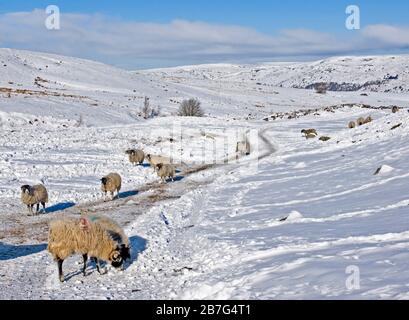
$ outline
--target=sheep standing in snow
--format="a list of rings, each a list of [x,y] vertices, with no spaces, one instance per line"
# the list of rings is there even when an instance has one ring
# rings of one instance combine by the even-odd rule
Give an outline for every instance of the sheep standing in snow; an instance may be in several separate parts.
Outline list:
[[[149,154],[148,153],[147,157],[146,157],[152,168],[153,167],[156,173],[157,170],[157,165],[160,164],[171,164],[171,159],[161,156],[157,156]]]
[[[392,109],[392,113],[397,113],[401,110],[400,109],[398,106],[394,106]]]
[[[365,123],[365,118],[361,117],[357,119],[357,125],[360,126],[364,125]]]
[[[158,176],[161,178],[162,182],[166,182],[167,177],[168,178],[172,179],[172,181],[174,181],[174,177],[176,173],[175,167],[171,164],[163,164],[161,163],[156,166]]]
[[[371,123],[373,120],[371,116],[369,116],[365,119],[364,124],[366,124]]]
[[[108,192],[112,194],[112,201],[114,198],[114,194],[116,190],[118,196],[122,184],[122,180],[120,174],[114,173],[110,173],[110,174],[106,176],[101,179],[101,189],[104,194],[106,199]]]
[[[48,194],[47,189],[43,186],[45,185],[38,184],[40,185],[29,186],[31,185],[25,185],[21,187],[21,199],[23,203],[23,204],[27,205],[30,214],[33,214],[33,209],[34,205],[38,205],[36,207],[36,214],[38,214],[39,210],[40,202],[43,207],[44,212],[45,211],[46,205],[47,202],[48,204]]]
[[[124,245],[121,234],[106,228],[101,223],[91,222],[89,218],[81,217],[80,219],[76,218],[65,218],[50,222],[48,245],[47,249],[52,255],[58,265],[59,278],[61,282],[64,282],[64,277],[62,267],[64,260],[74,254],[82,254],[84,261],[83,274],[86,275],[86,263],[89,256],[108,262],[115,268],[121,268],[125,260],[129,258],[129,255],[124,255],[123,245]]]
[[[317,129],[305,129],[301,130],[301,133],[304,134],[305,137],[307,137],[307,135],[313,135],[317,136],[318,134],[316,130]]]
[[[141,150],[127,150],[126,153],[129,157],[129,161],[134,165],[138,164],[141,165],[143,164],[145,157],[145,155],[143,151]]]
[[[354,121],[350,121],[352,122],[349,122],[348,127],[350,129],[352,129],[356,128],[356,123]]]

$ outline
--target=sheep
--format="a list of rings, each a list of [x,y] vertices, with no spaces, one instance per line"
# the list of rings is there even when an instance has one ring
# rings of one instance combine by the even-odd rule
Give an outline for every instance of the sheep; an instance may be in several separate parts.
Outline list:
[[[401,109],[397,106],[393,106],[392,111],[392,113],[398,113],[400,110]]]
[[[101,189],[104,194],[106,199],[106,197],[108,192],[112,194],[112,201],[114,198],[114,192],[116,191],[118,196],[122,183],[122,179],[120,175],[116,173],[110,173],[110,174],[106,176],[101,179]]]
[[[330,140],[332,138],[325,136],[323,136],[319,138],[319,140],[325,142]]]
[[[247,140],[245,141],[243,141],[237,142],[236,149],[236,154],[246,155],[246,156],[250,155],[251,151],[251,147],[249,141]]]
[[[371,123],[373,120],[371,116],[369,116],[365,119],[364,124],[366,124]]]
[[[356,123],[354,121],[350,121],[352,122],[349,122],[348,127],[350,129],[354,129],[356,127]]]
[[[99,215],[90,215],[86,217],[92,222],[97,223],[104,227],[106,231],[107,230],[119,234],[121,241],[121,245],[120,247],[121,255],[124,261],[131,258],[130,253],[130,243],[128,238],[121,227],[113,220],[105,216]],[[98,273],[101,273],[101,269],[99,261],[97,257],[90,257],[96,264]],[[84,260],[84,268],[86,268],[86,260]]]
[[[63,218],[59,220],[51,221],[49,227],[48,244],[47,249],[53,257],[58,265],[59,280],[63,283],[65,279],[63,273],[62,266],[65,259],[74,254],[81,254],[84,260],[83,275],[86,276],[86,263],[89,256],[108,262],[115,268],[121,268],[123,264],[129,257],[129,255],[124,254],[122,237],[119,233],[104,227],[103,223],[90,222],[90,218],[82,217],[80,218]]]
[[[138,164],[141,165],[143,164],[145,157],[145,155],[143,151],[141,150],[127,150],[126,153],[129,157],[129,161],[134,165]]]
[[[25,206],[26,204],[30,214],[33,214],[33,208],[35,204],[36,206],[36,214],[38,214],[39,210],[40,202],[43,207],[44,212],[46,208],[46,203],[48,203],[48,194],[47,190],[44,185],[40,184],[39,185],[29,186],[30,185],[25,185],[21,187],[21,200]]]
[[[156,169],[157,167],[157,173],[160,178],[161,178],[162,182],[166,182],[166,178],[171,178],[173,182],[174,181],[174,177],[176,173],[175,167],[171,164],[165,164],[159,163],[161,164],[157,164]]]
[[[313,135],[317,136],[318,134],[316,130],[317,129],[305,129],[301,130],[301,133],[305,135],[306,138],[307,136],[308,135]]]
[[[147,157],[146,157],[151,166],[152,168],[153,166],[155,173],[157,170],[157,165],[160,164],[171,164],[171,159],[161,156],[157,156],[149,154],[148,153]]]
[[[357,119],[357,125],[360,126],[364,125],[365,123],[365,119],[362,117],[361,117]]]

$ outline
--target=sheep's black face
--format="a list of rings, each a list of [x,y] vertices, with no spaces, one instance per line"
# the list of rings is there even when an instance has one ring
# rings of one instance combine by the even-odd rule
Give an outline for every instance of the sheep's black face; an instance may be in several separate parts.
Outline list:
[[[125,261],[129,259],[131,259],[130,250],[131,249],[123,244],[120,249],[120,254],[123,260]]]
[[[164,164],[157,164],[157,169],[160,170],[162,169],[163,165]]]
[[[147,156],[148,161],[149,160],[151,160],[151,155],[149,153]]]
[[[30,187],[29,185],[25,185],[21,187],[21,189],[22,193],[26,193],[29,194],[30,192]]]
[[[106,185],[107,181],[107,178],[102,178],[101,181],[103,185]]]
[[[121,268],[123,264],[124,261],[121,255],[120,251],[115,251],[111,254],[110,261],[112,266],[116,268]]]

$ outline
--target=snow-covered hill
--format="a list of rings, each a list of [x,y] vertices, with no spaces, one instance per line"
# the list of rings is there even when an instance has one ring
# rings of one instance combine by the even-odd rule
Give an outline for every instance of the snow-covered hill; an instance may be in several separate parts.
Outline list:
[[[205,80],[242,83],[253,86],[268,87],[300,88],[309,89],[320,83],[328,83],[330,91],[358,91],[381,92],[409,92],[409,55],[399,55],[397,56],[338,57],[315,62],[301,63],[277,63],[254,65],[233,65],[229,64],[219,65],[206,65],[154,70],[151,71],[169,79],[192,78],[198,80]]]
[[[346,299],[407,299],[409,282],[408,260],[409,224],[405,216],[409,203],[409,123],[407,83],[408,57],[336,58],[314,63],[291,63],[244,66],[224,64],[129,72],[91,61],[23,51],[0,49],[0,239],[0,299],[247,299]],[[132,244],[132,260],[123,272],[111,270],[101,277],[90,263],[87,278],[80,275],[79,256],[64,261],[66,283],[59,283],[55,264],[46,250],[47,223],[56,217],[77,216],[80,212],[106,214],[124,226]],[[132,167],[123,151],[134,146],[153,154],[170,155],[181,162],[175,183],[161,184],[149,165]],[[50,200],[46,214],[28,217],[20,201],[20,185],[43,182],[49,190]],[[381,79],[387,81],[356,92],[332,91],[322,96],[309,89],[296,89],[319,81],[364,84]],[[114,170],[123,176],[123,187],[119,198],[111,202],[102,201],[99,189],[100,177]],[[197,96],[207,115],[203,118],[182,118],[173,116],[181,100]],[[162,106],[162,116],[147,120],[137,116],[146,95],[154,106]],[[252,155],[235,160],[236,143],[247,133],[253,148]],[[306,128],[316,128],[320,137],[329,136],[329,141],[307,140],[299,133]],[[375,121],[354,129],[347,128],[349,122],[370,115]],[[347,285],[351,270],[355,272],[354,287]],[[394,105],[401,106],[400,112],[394,114],[386,107]]]

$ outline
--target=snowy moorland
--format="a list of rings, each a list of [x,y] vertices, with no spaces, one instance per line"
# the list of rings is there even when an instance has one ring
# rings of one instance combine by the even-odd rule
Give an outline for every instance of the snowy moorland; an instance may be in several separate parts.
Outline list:
[[[0,299],[393,299],[409,299],[409,225],[405,216],[409,207],[409,56],[340,57],[311,63],[286,63],[251,65],[206,65],[139,71],[125,71],[93,61],[0,48],[0,281]],[[81,213],[97,213],[112,217],[123,226],[132,243],[132,259],[121,272],[108,266],[108,274],[101,276],[89,262],[87,278],[81,275],[81,258],[75,255],[64,263],[66,282],[59,282],[55,263],[46,249],[49,220],[65,216],[77,216]],[[177,180],[163,185],[149,165],[135,166],[129,163],[125,150],[138,147],[149,153],[170,156],[178,163]],[[48,189],[50,201],[46,213],[30,217],[20,200],[20,186],[42,182]],[[100,190],[100,177],[111,172],[118,172],[124,179],[118,200],[104,202]],[[199,98],[205,113],[204,118],[183,118],[176,116],[180,102],[189,98]],[[236,159],[235,146],[246,134],[252,146],[252,154]],[[153,107],[160,108],[160,116],[145,120],[140,113],[146,96]],[[372,122],[353,129],[348,128],[348,122],[367,116],[374,118]],[[323,81],[331,88],[326,94],[318,94],[311,88]],[[318,138],[306,140],[300,130],[314,128],[318,131]],[[349,270],[355,270],[354,287],[348,286]],[[400,106],[400,112],[392,113],[391,106]],[[332,138],[325,142],[317,139],[324,136]]]

